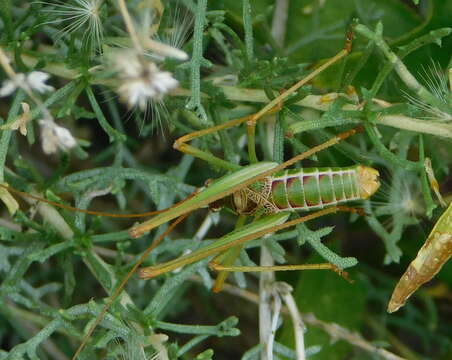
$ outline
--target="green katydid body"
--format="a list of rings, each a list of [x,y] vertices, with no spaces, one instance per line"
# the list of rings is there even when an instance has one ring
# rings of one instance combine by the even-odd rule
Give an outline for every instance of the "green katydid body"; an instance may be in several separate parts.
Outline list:
[[[288,227],[289,223],[283,224],[290,216],[290,211],[320,209],[328,206],[332,208],[341,203],[362,199],[366,199],[376,192],[380,185],[378,178],[378,171],[372,168],[361,165],[349,166],[351,167],[317,168],[309,168],[278,171],[262,180],[251,184],[234,192],[222,199],[210,201],[209,205],[211,209],[218,210],[225,205],[240,214],[255,214],[264,213],[268,215],[225,236],[215,242],[187,255],[166,263],[141,269],[140,274],[141,278],[151,278],[175,269],[183,265],[189,264],[211,255],[224,251],[231,247],[232,243],[239,245],[245,241],[259,237],[259,233],[255,229],[282,228]],[[210,191],[219,184],[228,183],[232,180],[237,181],[243,176],[250,178],[249,171],[254,174],[257,165],[272,168],[272,163],[253,164],[231,175],[224,176],[186,202],[197,200],[205,192]],[[152,226],[161,221],[157,215]],[[180,212],[176,207],[175,211]]]
[[[210,207],[216,209],[224,205],[229,207],[239,214],[254,214],[262,210],[266,213],[276,213],[286,211],[310,211],[340,204],[351,201],[366,199],[374,193],[379,188],[378,171],[372,168],[360,165],[345,167],[306,168],[285,170],[277,172],[262,181],[247,188],[242,189],[232,194],[222,202],[216,202]]]
[[[208,205],[213,210],[218,210],[225,206],[229,207],[238,214],[254,214],[262,212],[269,214],[283,211],[310,210],[322,208],[326,206],[361,199],[366,199],[375,193],[380,185],[378,178],[378,171],[370,167],[359,165],[342,168],[321,168],[299,169],[278,171],[284,164],[279,165],[271,162],[262,162],[246,166],[239,170],[214,181],[206,188],[182,203],[173,207],[170,211],[160,214],[141,224],[130,229],[129,233],[132,238],[140,237],[146,232],[166,222],[202,206]]]

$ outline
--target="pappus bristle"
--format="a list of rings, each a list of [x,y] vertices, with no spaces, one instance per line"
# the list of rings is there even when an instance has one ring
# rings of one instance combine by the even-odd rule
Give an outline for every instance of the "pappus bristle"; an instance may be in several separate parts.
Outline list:
[[[431,120],[445,122],[452,121],[452,99],[450,90],[447,83],[448,81],[439,64],[432,60],[431,65],[427,67],[423,66],[423,71],[418,74],[420,78],[428,89],[442,105],[440,109],[437,107],[409,94],[405,93],[406,98],[410,101],[410,103],[418,109],[426,114],[423,118]]]
[[[44,1],[36,1],[35,4],[40,4],[44,5],[42,11],[56,18],[44,22],[43,24],[66,24],[63,28],[58,31],[56,38],[57,41],[66,36],[79,30],[83,31],[82,44],[89,44],[94,53],[102,48],[103,32],[103,26],[101,16],[101,7],[104,0],[74,0],[69,2],[58,1],[53,3]]]
[[[161,42],[170,46],[175,49],[179,49],[180,51],[190,35],[193,25],[194,19],[192,15],[179,1],[175,1],[176,4],[173,6],[166,12],[167,16],[168,28],[165,29],[156,33],[156,39]],[[179,60],[185,60],[189,59],[187,54],[185,58],[179,57]]]
[[[396,177],[392,173],[390,182],[383,180],[379,191],[370,202],[375,216],[378,217],[391,216],[382,222],[386,228],[393,228],[394,216],[403,216],[406,225],[418,223],[416,219],[422,216],[425,210],[422,198],[421,186],[417,178],[408,174],[402,176]]]

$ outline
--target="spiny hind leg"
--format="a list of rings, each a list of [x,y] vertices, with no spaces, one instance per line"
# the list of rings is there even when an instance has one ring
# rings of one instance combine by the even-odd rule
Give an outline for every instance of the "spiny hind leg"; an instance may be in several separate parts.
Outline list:
[[[277,271],[287,271],[314,270],[331,270],[333,271],[348,281],[350,280],[346,271],[339,269],[336,265],[329,263],[308,264],[288,265],[264,266],[230,266],[224,265],[212,260],[209,264],[209,268],[214,271],[223,272],[254,272]]]
[[[346,35],[346,39],[344,47],[341,51],[314,70],[309,74],[276,97],[260,110],[256,113],[250,116],[246,122],[247,126],[248,146],[248,151],[251,163],[258,162],[255,149],[255,129],[257,121],[267,114],[279,111],[282,107],[285,100],[300,88],[305,85],[326,69],[346,56],[351,52],[353,36],[353,27],[350,27]]]
[[[226,278],[228,272],[238,271],[239,272],[252,272],[275,271],[302,270],[318,270],[325,269],[334,271],[345,279],[349,281],[348,273],[339,268],[335,265],[330,263],[315,264],[293,265],[265,266],[233,266],[233,263],[238,256],[239,252],[234,246],[234,249],[229,249],[229,251],[234,250],[238,251],[233,254],[235,255],[228,258],[228,252],[216,256],[209,264],[209,266],[212,270],[217,271],[221,274],[221,280],[217,280],[213,290],[218,293],[221,289]],[[363,209],[344,206],[341,205],[323,209],[307,215],[276,226],[272,229],[268,229],[265,233],[259,234],[262,236],[266,234],[287,228],[311,220],[330,214],[338,212],[348,212],[360,215],[364,215]]]

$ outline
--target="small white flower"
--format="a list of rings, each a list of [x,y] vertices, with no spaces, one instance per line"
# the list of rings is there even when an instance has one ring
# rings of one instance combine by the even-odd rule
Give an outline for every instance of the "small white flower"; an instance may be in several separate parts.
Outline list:
[[[41,128],[41,139],[43,150],[46,154],[50,154],[54,153],[59,149],[66,151],[76,146],[77,142],[68,129],[65,128],[58,125],[52,120],[45,119],[39,121]]]
[[[27,82],[30,87],[40,93],[44,93],[50,91],[54,91],[55,89],[51,86],[44,83],[50,78],[50,75],[44,72],[40,71],[33,71],[27,75]]]
[[[177,80],[173,78],[170,72],[161,71],[153,62],[138,58],[135,54],[128,52],[122,52],[113,58],[113,68],[117,71],[122,84],[117,91],[121,99],[131,107],[138,106],[144,111],[148,103],[154,100],[160,101],[166,93],[176,88],[179,84]]]
[[[9,79],[4,81],[1,88],[0,89],[0,97],[5,97],[10,95],[18,88],[20,84],[24,84],[26,79],[25,74],[18,73],[13,79]]]
[[[34,90],[42,93],[55,90],[52,86],[48,85],[45,82],[51,77],[47,73],[39,71],[34,71],[26,75],[21,73],[15,75],[14,78],[10,79],[4,81],[0,90],[0,97],[10,96],[16,89],[25,87],[31,90]]]

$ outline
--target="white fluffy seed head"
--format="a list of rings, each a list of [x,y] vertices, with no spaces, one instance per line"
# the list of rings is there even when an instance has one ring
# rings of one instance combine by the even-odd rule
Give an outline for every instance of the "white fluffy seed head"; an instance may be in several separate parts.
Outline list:
[[[65,151],[67,151],[75,147],[77,143],[75,139],[72,135],[69,130],[56,124],[53,120],[44,119],[39,121],[41,133],[41,140],[42,146],[44,153],[49,154],[56,153],[58,149]]]
[[[419,110],[425,113],[424,119],[444,122],[448,122],[452,121],[452,114],[450,110],[452,103],[452,99],[451,84],[447,85],[448,80],[441,67],[438,63],[432,60],[430,65],[422,66],[422,70],[419,74],[419,77],[430,92],[437,100],[437,104],[433,104],[424,100],[423,98],[405,93],[407,100]]]
[[[45,83],[50,77],[50,75],[44,72],[40,71],[33,71],[27,75],[27,82],[30,87],[34,90],[39,91],[37,92],[44,93],[49,91],[53,91],[55,90],[52,86],[48,85]]]
[[[38,93],[43,93],[56,90],[51,86],[45,83],[50,77],[50,75],[44,72],[40,71],[33,71],[27,74],[18,73],[11,79],[5,80],[2,85],[0,89],[0,97],[10,96],[16,89],[21,88],[26,88],[30,90],[40,92]]]
[[[111,62],[115,71],[117,72],[121,83],[117,91],[122,101],[128,104],[129,107],[137,106],[144,111],[149,102],[154,101],[159,101],[163,98],[165,94],[178,87],[178,81],[174,78],[170,72],[162,71],[158,68],[156,64],[138,56],[132,50],[126,51],[116,52],[112,57]]]

